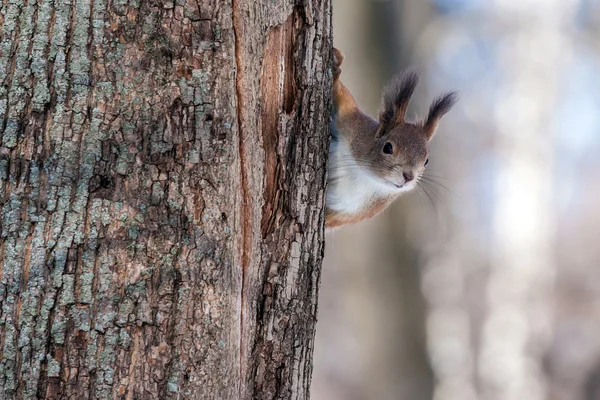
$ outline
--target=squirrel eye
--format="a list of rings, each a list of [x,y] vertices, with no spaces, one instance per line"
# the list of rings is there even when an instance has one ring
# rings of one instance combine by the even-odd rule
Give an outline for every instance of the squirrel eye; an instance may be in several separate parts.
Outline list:
[[[393,154],[393,147],[391,143],[389,142],[388,142],[384,145],[383,149],[383,152],[386,154]]]
[[[427,158],[424,164],[424,166],[427,166],[429,162],[429,158],[428,160]]]

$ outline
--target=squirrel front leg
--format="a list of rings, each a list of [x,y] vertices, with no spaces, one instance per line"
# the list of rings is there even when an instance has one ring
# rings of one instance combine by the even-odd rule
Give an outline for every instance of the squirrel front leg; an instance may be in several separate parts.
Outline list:
[[[334,58],[333,81],[332,94],[334,106],[334,114],[336,125],[338,125],[346,119],[359,112],[359,107],[354,97],[350,92],[348,88],[343,84],[339,78],[341,73],[341,69],[340,67],[344,58],[342,54],[338,49],[334,48]]]
[[[349,160],[345,159],[340,165],[339,144],[339,140],[349,143],[354,139],[356,133],[356,129],[361,126],[360,121],[364,118],[354,97],[349,90],[340,80],[341,69],[340,67],[344,58],[342,54],[339,50],[334,48],[333,86],[332,87],[333,111],[332,120],[333,124],[332,129],[332,141],[329,160],[330,177],[339,175],[341,169]],[[338,212],[331,208],[328,202],[326,209],[326,229],[336,228],[351,222],[354,218],[354,216]],[[330,183],[328,187],[328,198],[335,197],[340,190],[337,184]],[[343,156],[340,158],[345,158],[348,156]]]

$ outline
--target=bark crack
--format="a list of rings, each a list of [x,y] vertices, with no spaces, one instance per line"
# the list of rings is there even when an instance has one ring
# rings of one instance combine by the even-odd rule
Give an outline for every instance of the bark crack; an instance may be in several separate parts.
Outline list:
[[[247,150],[245,144],[245,138],[244,119],[242,113],[245,108],[243,90],[245,83],[244,81],[245,75],[241,41],[244,36],[241,14],[241,7],[237,0],[232,0],[232,13],[235,48],[235,54],[236,76],[235,82],[236,88],[237,110],[236,111],[238,130],[241,189],[241,235],[242,239],[241,254],[241,270],[240,311],[240,339],[239,392],[240,398],[242,398],[245,378],[244,348],[245,302],[246,282],[247,276],[246,272],[249,266],[251,247],[251,214],[252,212],[250,202],[251,196],[248,185],[248,178],[249,172],[246,164],[247,154]]]

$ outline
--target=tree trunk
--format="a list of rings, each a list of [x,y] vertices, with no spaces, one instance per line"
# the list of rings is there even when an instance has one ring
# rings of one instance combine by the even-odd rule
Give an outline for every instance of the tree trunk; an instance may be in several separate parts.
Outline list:
[[[126,0],[5,0],[0,3],[0,199],[2,203],[0,255],[0,398],[249,399],[308,399],[321,260],[323,252],[324,196],[329,120],[331,15],[330,0],[281,1],[203,0],[152,1]]]

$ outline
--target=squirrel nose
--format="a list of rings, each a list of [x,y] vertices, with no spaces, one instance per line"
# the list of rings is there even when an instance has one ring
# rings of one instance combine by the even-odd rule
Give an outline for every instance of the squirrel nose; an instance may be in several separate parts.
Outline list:
[[[412,172],[403,172],[403,176],[405,181],[405,183],[407,183],[413,180],[414,176]]]

